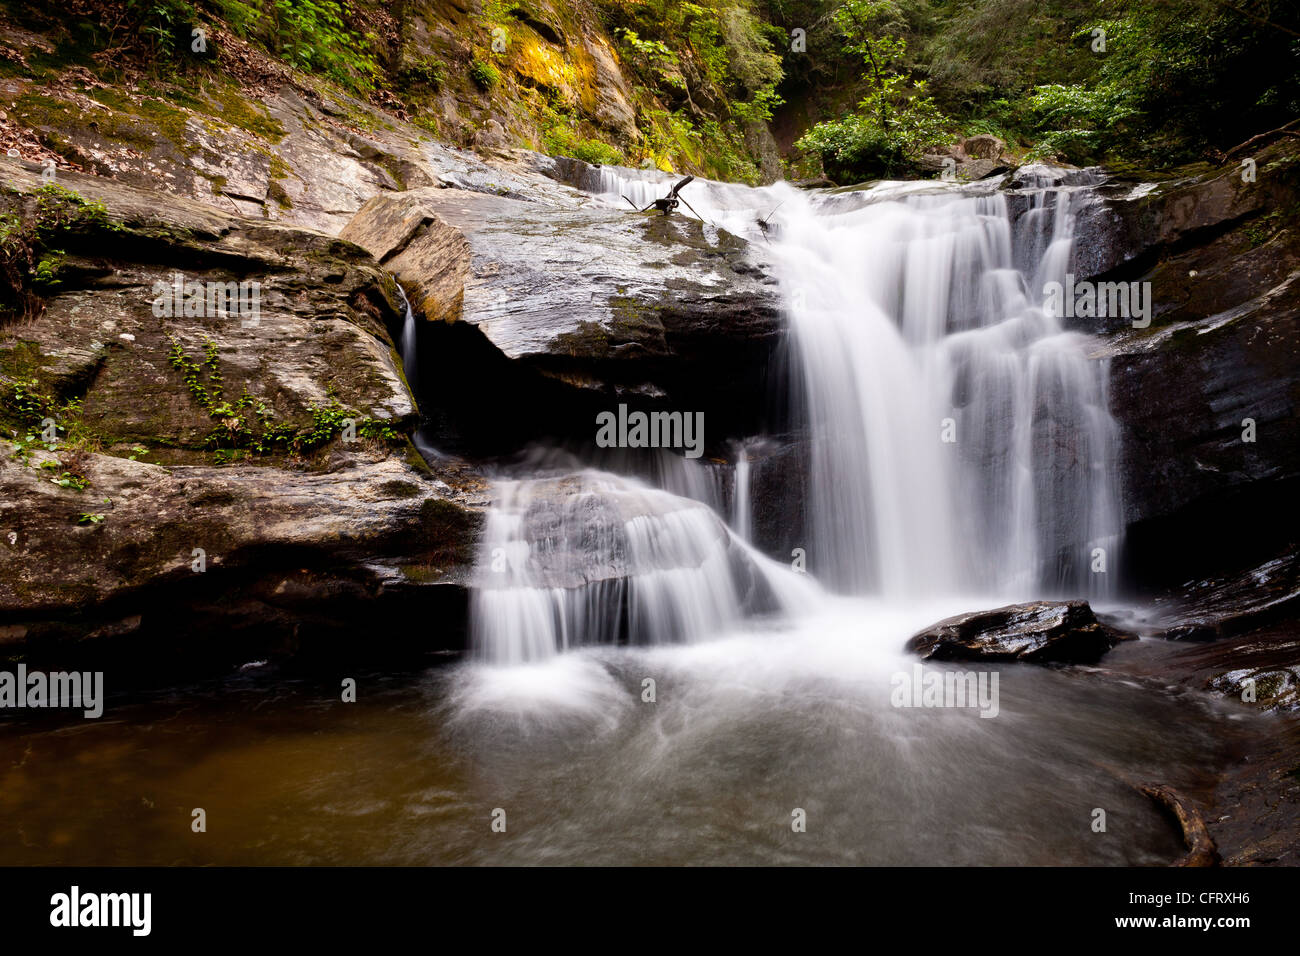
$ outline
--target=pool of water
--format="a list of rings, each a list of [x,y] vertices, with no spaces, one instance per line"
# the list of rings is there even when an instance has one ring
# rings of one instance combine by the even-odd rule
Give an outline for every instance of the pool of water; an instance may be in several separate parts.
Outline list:
[[[1196,790],[1229,760],[1242,722],[1199,695],[1093,668],[927,665],[924,670],[997,670],[998,716],[985,718],[972,708],[894,707],[890,693],[915,662],[899,650],[906,635],[935,619],[933,609],[892,609],[839,599],[797,628],[776,625],[689,646],[590,649],[531,666],[502,668],[453,659],[417,675],[356,674],[358,701],[342,703],[336,681],[286,681],[262,672],[110,703],[101,720],[44,717],[0,720],[0,864],[1093,864],[1167,864],[1183,852],[1179,838],[1154,805],[1130,784],[1152,781]],[[206,811],[207,832],[191,831],[193,808]],[[1106,832],[1093,832],[1097,809],[1105,810]]]

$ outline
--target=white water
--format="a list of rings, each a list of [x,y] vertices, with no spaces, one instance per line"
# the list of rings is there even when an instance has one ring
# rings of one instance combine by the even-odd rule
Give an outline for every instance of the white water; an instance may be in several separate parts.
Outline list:
[[[714,512],[705,504],[611,474],[588,470],[563,477],[498,482],[482,540],[478,583],[471,598],[472,643],[477,657],[498,664],[518,664],[546,659],[561,651],[587,645],[625,642],[642,646],[686,642],[726,634],[756,612],[775,611],[787,614],[810,610],[815,600],[816,586],[770,561],[734,536]]]
[[[397,287],[404,306],[404,316],[403,327],[399,344],[399,353],[403,360],[403,370],[412,394],[416,394],[418,363],[416,340],[417,329],[416,320],[411,304],[403,288],[397,282]]]
[[[783,184],[760,190],[696,180],[682,194],[706,221],[765,244],[784,289],[801,378],[793,396],[812,432],[807,567],[814,577],[844,593],[941,606],[964,594],[987,600],[1110,594],[1118,565],[1120,502],[1115,465],[1116,429],[1107,409],[1104,366],[1085,357],[1086,336],[1065,331],[1042,307],[1044,283],[1063,280],[1071,259],[1073,188],[1057,186],[1048,170],[1037,185],[1020,193],[1016,226],[1005,195],[992,188],[893,183],[835,196],[803,194]],[[731,534],[710,508],[696,471],[664,470],[662,491],[592,470],[572,475],[569,489],[524,481],[499,484],[483,545],[483,569],[496,557],[501,570],[484,572],[472,603],[474,645],[481,657],[500,663],[536,661],[577,645],[628,642],[653,645],[696,641],[734,631],[756,610],[798,614],[807,601],[809,581],[759,556],[745,541],[753,524],[744,446],[737,448]],[[665,193],[672,176],[603,169],[602,192],[611,205],[644,204]],[[760,600],[743,582],[762,582]],[[757,228],[759,218],[772,224],[767,238]]]
[[[751,463],[749,457],[749,442],[735,442],[732,448],[735,456],[731,526],[742,540],[749,540],[752,535]]]

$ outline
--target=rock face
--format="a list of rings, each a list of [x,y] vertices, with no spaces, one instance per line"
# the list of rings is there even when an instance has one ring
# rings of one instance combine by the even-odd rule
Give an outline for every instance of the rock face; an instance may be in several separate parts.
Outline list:
[[[944,620],[910,638],[905,648],[924,659],[939,660],[1057,662],[1070,663],[1095,662],[1126,636],[1099,622],[1086,601],[1063,602],[1034,602],[955,616]]]
[[[39,171],[0,159],[10,214],[58,231],[53,283],[43,290],[42,308],[0,330],[0,619],[10,652],[57,656],[65,642],[96,636],[192,659],[210,653],[227,665],[278,642],[325,640],[397,601],[410,611],[461,604],[484,500],[482,481],[467,467],[449,461],[433,472],[409,444],[417,416],[389,332],[400,320],[396,288],[374,261],[357,246],[319,233],[224,214],[191,202],[92,177],[61,175],[58,189],[43,189]],[[258,282],[257,311],[214,311],[202,295],[171,302],[177,272],[186,283]],[[459,645],[459,636],[431,633],[426,640]],[[188,649],[174,645],[182,621]]]
[[[1300,236],[1286,211],[1300,203],[1300,169],[1288,144],[1259,154],[1256,182],[1246,184],[1236,166],[1153,187],[1105,186],[1080,212],[1075,270],[1080,279],[1150,282],[1155,313],[1149,328],[1137,329],[1113,321],[1092,326],[1107,338],[1096,354],[1109,362],[1111,407],[1122,428],[1125,507],[1129,526],[1126,550],[1140,586],[1159,588],[1214,571],[1252,565],[1294,541],[1294,527],[1277,518],[1291,508],[1300,479]]]
[[[783,334],[777,287],[765,275],[759,253],[744,240],[681,215],[668,217],[573,204],[566,207],[461,190],[424,189],[380,196],[367,203],[341,235],[363,246],[398,276],[428,319],[472,328],[511,370],[515,382],[542,380],[564,406],[548,411],[551,436],[592,437],[594,409],[613,409],[619,402],[705,413],[709,442],[754,430],[765,399],[765,369]],[[446,335],[446,330],[421,328],[422,336]],[[527,414],[527,401],[514,412]]]
[[[41,193],[41,176],[11,161],[1,161],[5,184],[26,195],[19,212],[40,218],[40,208],[61,204],[76,214],[82,201],[103,204],[105,222],[79,222],[59,236],[56,281],[46,290],[44,312],[8,330],[6,371],[11,378],[33,378],[62,396],[79,398],[83,423],[111,448],[145,440],[174,457],[206,446],[215,422],[185,384],[184,373],[172,365],[177,346],[190,360],[206,364],[213,348],[225,400],[234,403],[245,390],[269,412],[268,422],[298,428],[313,421],[313,409],[334,400],[357,413],[403,427],[413,423],[416,414],[387,330],[400,321],[395,290],[379,268],[362,251],[323,234],[223,214],[194,203],[97,178],[67,173],[54,188],[71,190],[71,195]],[[246,283],[242,298],[225,299],[230,281]],[[214,381],[203,387],[216,396]]]

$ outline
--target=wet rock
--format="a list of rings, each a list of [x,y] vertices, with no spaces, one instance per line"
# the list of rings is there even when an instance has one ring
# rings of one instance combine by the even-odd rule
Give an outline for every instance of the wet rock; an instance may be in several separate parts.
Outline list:
[[[582,407],[581,420],[552,417],[557,434],[591,435],[590,403],[651,402],[682,411],[705,411],[709,441],[754,432],[765,403],[765,368],[784,333],[777,285],[767,274],[761,250],[725,231],[682,216],[643,215],[602,207],[562,206],[457,190],[425,189],[377,197],[358,213],[343,235],[366,248],[395,273],[423,307],[425,317],[472,327],[520,373],[551,380]]]
[[[1210,678],[1205,685],[1207,689],[1258,707],[1268,712],[1290,712],[1300,710],[1300,665],[1279,668],[1246,668],[1229,671]]]
[[[1216,640],[1248,632],[1278,621],[1294,618],[1300,609],[1300,552],[1292,550],[1246,572],[1219,576],[1182,584],[1174,593],[1155,601],[1155,623],[1163,637],[1174,640]]]
[[[225,400],[234,403],[246,390],[278,426],[305,427],[314,421],[314,409],[334,401],[358,414],[404,427],[415,422],[416,410],[403,379],[389,332],[401,318],[392,282],[361,249],[319,233],[242,218],[189,201],[97,177],[65,174],[60,183],[85,200],[104,203],[107,221],[59,237],[64,255],[58,283],[46,292],[44,312],[14,328],[3,345],[9,378],[34,378],[49,390],[80,399],[82,423],[108,445],[145,441],[181,450],[202,448],[214,426],[213,418],[191,393],[173,360],[177,345],[192,362],[204,363],[213,348]],[[0,183],[28,198],[43,185],[37,169],[0,159]],[[208,283],[246,282],[247,299],[222,313],[207,304]],[[176,276],[184,283],[200,283],[198,297],[173,302]],[[23,210],[37,200],[14,199]]]
[[[955,172],[956,178],[961,181],[974,181],[988,178],[1009,169],[1010,165],[1004,162],[993,159],[976,159],[956,164]]]
[[[944,620],[910,638],[905,648],[923,659],[942,660],[1007,661],[1082,663],[1094,662],[1127,636],[1097,620],[1087,602],[1078,600],[1062,602],[1033,602],[955,616]]]
[[[1130,192],[1142,194],[1126,199],[1096,197],[1097,213],[1081,212],[1076,269],[1081,273],[1110,269],[1102,278],[1150,283],[1154,313],[1149,328],[1133,328],[1130,322],[1094,323],[1107,336],[1094,354],[1109,361],[1111,410],[1121,426],[1128,557],[1139,584],[1160,588],[1188,578],[1254,564],[1289,542],[1293,531],[1276,517],[1291,507],[1300,478],[1300,280],[1300,234],[1279,211],[1300,203],[1300,168],[1283,161],[1283,146],[1260,156],[1258,183],[1244,184],[1237,168]]]
[[[807,517],[806,511],[810,481],[808,470],[812,455],[809,438],[805,435],[774,436],[748,445],[742,453],[749,459],[752,518],[752,541],[755,546],[778,561],[789,564],[794,549],[807,546]]]

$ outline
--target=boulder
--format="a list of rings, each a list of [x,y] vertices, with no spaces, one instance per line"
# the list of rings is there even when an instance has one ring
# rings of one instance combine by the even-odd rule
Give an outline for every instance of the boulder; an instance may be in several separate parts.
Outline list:
[[[906,650],[928,660],[1005,661],[1024,661],[1040,663],[1090,663],[1098,660],[1117,643],[1128,638],[1120,632],[1098,621],[1087,602],[1076,600],[1062,602],[1040,601],[959,615],[943,620],[913,636],[907,643]]]
[[[502,153],[508,147],[508,141],[505,129],[502,124],[493,118],[489,118],[484,124],[473,136],[473,145],[476,150],[490,154]]]
[[[1269,625],[1290,620],[1300,608],[1300,553],[1293,548],[1243,573],[1233,573],[1181,584],[1176,590],[1154,600],[1152,623],[1160,636],[1173,640],[1211,641],[1256,631]]]
[[[989,134],[978,134],[967,138],[962,141],[961,149],[970,159],[1000,160],[1005,150],[1005,142],[996,136]]]

